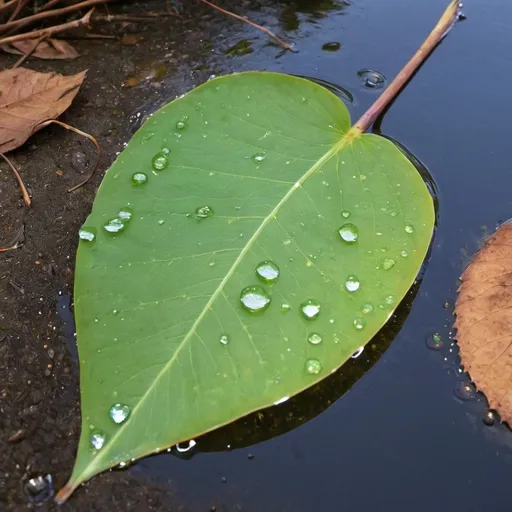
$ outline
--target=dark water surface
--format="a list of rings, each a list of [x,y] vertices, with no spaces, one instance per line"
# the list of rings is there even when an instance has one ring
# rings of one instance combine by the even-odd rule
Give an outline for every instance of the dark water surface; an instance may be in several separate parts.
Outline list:
[[[178,458],[165,454],[140,461],[131,471],[168,483],[179,503],[186,504],[187,510],[209,510],[213,504],[218,510],[273,511],[327,511],[350,510],[481,511],[508,505],[512,462],[512,433],[504,426],[486,426],[482,421],[487,405],[483,396],[464,402],[453,394],[458,382],[466,378],[460,373],[457,351],[449,338],[458,279],[470,256],[480,247],[484,237],[512,215],[512,174],[508,156],[511,107],[508,78],[512,78],[512,2],[504,0],[468,0],[463,10],[469,19],[458,24],[435,51],[386,114],[380,126],[381,134],[398,140],[426,165],[437,186],[439,202],[439,221],[431,255],[418,288],[412,291],[395,318],[357,360],[320,386],[286,403],[255,415],[199,440],[196,448]],[[380,90],[365,88],[357,72],[364,68],[375,69],[391,80],[431,30],[449,1],[445,0],[354,0],[347,2],[309,0],[247,14],[297,44],[298,54],[283,53],[250,28],[240,27],[239,36],[211,56],[220,73],[256,69],[272,70],[311,77],[338,85],[355,121],[376,98]],[[441,351],[427,349],[425,338],[437,330],[446,341]],[[341,398],[345,390],[376,360],[376,364]]]

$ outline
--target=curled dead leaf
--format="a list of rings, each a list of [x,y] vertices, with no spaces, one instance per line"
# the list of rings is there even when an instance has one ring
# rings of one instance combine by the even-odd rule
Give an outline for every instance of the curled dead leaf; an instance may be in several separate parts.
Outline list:
[[[502,420],[512,426],[512,242],[512,222],[501,226],[486,242],[484,247],[477,255],[461,277],[462,283],[455,309],[457,317],[455,325],[462,364],[479,390],[486,395],[490,408],[499,412]]]
[[[19,147],[34,133],[43,127],[44,122],[58,117],[68,108],[76,95],[85,77],[86,71],[70,76],[65,76],[53,73],[42,73],[23,68],[0,71],[0,152],[5,153]]]
[[[31,53],[32,56],[42,59],[66,59],[70,60],[78,57],[78,53],[70,44],[65,41],[50,38],[38,43],[33,40],[25,40],[13,42],[9,45],[2,45],[0,48],[4,51],[8,53],[23,55],[32,51],[34,44],[37,44],[37,48]]]

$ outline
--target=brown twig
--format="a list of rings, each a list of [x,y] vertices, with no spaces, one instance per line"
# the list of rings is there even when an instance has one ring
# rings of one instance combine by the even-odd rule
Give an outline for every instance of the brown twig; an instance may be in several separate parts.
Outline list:
[[[14,20],[18,16],[25,6],[27,4],[28,0],[19,0],[14,10],[8,19],[8,23]]]
[[[0,13],[1,15],[4,11],[8,11],[10,7],[15,6],[19,0],[11,0],[0,6]]]
[[[11,29],[18,29],[21,27],[33,22],[74,12],[81,9],[109,2],[111,0],[85,0],[85,1],[62,8],[53,10],[40,12],[36,14],[8,22],[0,25],[0,31],[4,32]]]
[[[394,79],[387,88],[362,116],[352,129],[363,133],[373,124],[379,115],[391,102],[427,57],[444,37],[457,20],[460,13],[459,0],[451,0],[449,5],[432,31],[424,42],[409,61]]]
[[[158,19],[163,17],[172,16],[176,16],[180,17],[178,13],[166,12],[161,13],[145,13],[138,15],[126,15],[122,14],[110,15],[97,15],[93,17],[92,22],[106,22],[129,21],[145,21],[153,19]]]
[[[101,149],[97,141],[93,136],[74,127],[60,121],[56,120],[49,120],[40,125],[43,127],[47,126],[53,123],[58,125],[66,129],[74,132],[90,140],[95,146],[97,150],[97,159],[95,164],[92,170],[88,176],[84,180],[78,184],[68,189],[68,192],[72,192],[76,190],[84,185],[91,179],[99,165],[101,156]]]
[[[270,36],[273,39],[283,48],[296,54],[298,50],[294,50],[291,45],[282,40],[269,30],[268,29],[253,22],[244,17],[238,15],[224,9],[214,4],[207,0],[199,0],[203,3],[229,16],[233,17],[254,27]]]
[[[5,154],[0,153],[0,155],[11,168],[13,172],[21,190],[23,198],[27,206],[30,207],[31,205],[31,199],[28,192],[18,171],[12,162],[7,158]]]
[[[7,44],[21,40],[34,39],[38,38],[43,35],[51,36],[56,33],[75,28],[88,24],[94,9],[91,9],[86,15],[79,19],[59,25],[33,31],[26,33],[10,36],[0,39],[0,45]]]
[[[37,39],[31,49],[26,53],[20,57],[12,67],[12,69],[14,69],[21,66],[22,63],[31,55],[32,55],[42,41],[46,39],[48,36],[48,34],[44,34],[38,39]]]

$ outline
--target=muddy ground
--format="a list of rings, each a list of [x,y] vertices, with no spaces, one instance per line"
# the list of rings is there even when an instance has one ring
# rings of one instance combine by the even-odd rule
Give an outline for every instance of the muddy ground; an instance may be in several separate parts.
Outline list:
[[[205,80],[213,73],[228,69],[224,53],[230,33],[239,29],[239,24],[204,6],[187,2],[181,18],[169,17],[147,23],[95,26],[93,32],[119,36],[130,35],[126,40],[86,39],[72,41],[81,56],[73,61],[43,61],[31,58],[24,65],[30,69],[72,74],[88,68],[87,77],[71,108],[60,119],[96,136],[103,152],[99,169],[87,185],[71,194],[66,190],[86,176],[95,160],[95,151],[90,143],[77,135],[57,127],[49,127],[36,134],[22,147],[10,155],[19,168],[34,201],[31,209],[25,207],[15,180],[6,165],[0,164],[0,247],[8,247],[19,241],[20,248],[0,254],[0,509],[4,512],[32,508],[22,488],[31,476],[51,474],[57,490],[64,484],[71,471],[80,430],[78,368],[69,347],[69,327],[58,313],[59,298],[72,295],[74,266],[78,229],[89,212],[95,193],[105,171],[148,113]],[[161,488],[121,471],[104,474],[78,491],[60,511],[189,510],[186,506],[174,501],[168,486]],[[126,6],[113,6],[111,12],[160,11],[164,2],[138,4],[126,2]],[[222,4],[241,10],[257,7],[258,2],[233,2]],[[0,54],[1,69],[12,66],[18,57]],[[41,510],[55,510],[51,499],[42,504]],[[122,86],[129,79],[135,86]]]

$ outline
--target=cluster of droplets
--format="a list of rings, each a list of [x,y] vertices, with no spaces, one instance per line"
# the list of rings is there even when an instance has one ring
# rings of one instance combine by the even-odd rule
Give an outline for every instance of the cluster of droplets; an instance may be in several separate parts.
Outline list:
[[[129,406],[125,404],[120,403],[116,403],[112,405],[108,413],[111,420],[115,425],[120,425],[126,422],[130,416],[131,410]],[[93,429],[89,438],[90,444],[95,450],[101,450],[105,444],[107,440],[106,434],[102,431],[98,429]]]
[[[111,234],[117,234],[123,231],[131,220],[133,216],[133,210],[129,207],[124,207],[119,210],[117,217],[110,219],[105,223],[103,227],[105,231]]]

